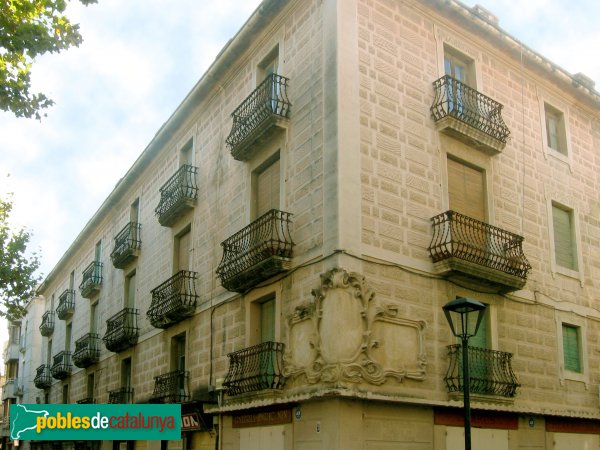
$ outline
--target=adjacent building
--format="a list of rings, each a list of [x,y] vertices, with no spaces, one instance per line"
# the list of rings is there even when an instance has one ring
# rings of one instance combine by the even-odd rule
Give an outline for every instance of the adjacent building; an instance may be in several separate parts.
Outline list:
[[[455,0],[264,0],[144,150],[41,285],[40,345],[31,349],[40,363],[28,372],[44,403],[182,403],[183,440],[174,442],[64,442],[68,448],[327,449],[399,448],[449,450],[461,447],[462,435],[460,348],[446,322],[441,306],[457,297],[473,298],[488,305],[480,332],[470,343],[473,437],[478,447],[501,449],[538,448],[545,450],[600,447],[600,356],[596,348],[600,334],[600,96],[587,76],[570,74],[502,30],[493,14],[481,7],[469,8]]]

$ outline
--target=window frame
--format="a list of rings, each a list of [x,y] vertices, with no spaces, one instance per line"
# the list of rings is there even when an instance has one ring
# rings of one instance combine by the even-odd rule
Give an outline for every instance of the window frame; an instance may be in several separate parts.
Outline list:
[[[539,101],[541,136],[543,144],[544,155],[545,159],[552,158],[568,165],[569,168],[572,172],[572,148],[569,127],[569,120],[568,105],[558,99],[542,94]],[[548,119],[547,121],[548,112],[559,119],[559,140],[563,140],[564,151],[551,147],[548,141]]]
[[[261,310],[261,305],[266,301],[274,299],[274,342],[281,342],[281,317],[280,317],[282,298],[281,287],[266,286],[266,287],[255,289],[245,297],[245,305],[246,315],[245,320],[247,329],[246,338],[246,348],[261,343],[261,322],[260,318]]]
[[[485,223],[494,225],[492,218],[495,217],[494,208],[494,203],[493,176],[491,159],[486,155],[459,142],[451,142],[442,149],[442,156],[443,160],[442,169],[443,209],[445,211],[450,209],[449,175],[448,170],[448,158],[457,162],[482,172],[484,185]]]
[[[573,313],[559,311],[556,316],[557,342],[557,353],[559,372],[559,380],[562,385],[567,380],[582,382],[589,385],[589,372],[587,342],[587,327],[585,318],[577,316]],[[578,329],[578,342],[581,371],[577,372],[570,370],[565,367],[564,355],[563,330],[563,326],[570,326]]]
[[[583,286],[583,260],[581,250],[581,239],[579,229],[579,225],[577,209],[563,201],[559,201],[549,197],[548,202],[548,224],[551,270],[553,275],[558,274],[578,279]],[[554,221],[554,207],[567,211],[570,215],[571,223],[571,244],[574,249],[574,253],[573,258],[576,262],[576,269],[569,268],[561,265],[557,262],[556,251]]]

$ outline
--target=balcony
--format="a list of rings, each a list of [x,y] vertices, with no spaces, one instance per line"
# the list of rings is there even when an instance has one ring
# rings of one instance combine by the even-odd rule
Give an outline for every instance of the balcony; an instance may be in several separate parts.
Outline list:
[[[114,267],[121,270],[138,257],[141,249],[141,223],[130,222],[116,235],[114,247],[110,255]]]
[[[198,273],[187,271],[180,271],[151,291],[152,301],[147,313],[147,317],[152,325],[157,328],[166,328],[194,314],[197,297],[195,282]]]
[[[108,404],[131,404],[133,401],[133,388],[122,387],[115,390],[109,391],[109,395]]]
[[[191,399],[187,389],[189,371],[178,370],[154,377],[155,383],[154,389],[150,401],[154,403],[181,403]]]
[[[79,368],[86,368],[98,362],[100,353],[99,344],[99,335],[95,333],[87,333],[75,342],[75,350],[72,357],[74,365]]]
[[[79,286],[81,296],[88,299],[100,291],[101,286],[103,278],[102,277],[102,272],[103,264],[98,261],[94,261],[88,265],[88,266],[83,272],[82,277],[82,281]]]
[[[113,352],[120,352],[136,344],[139,336],[139,329],[137,325],[137,316],[140,312],[136,309],[130,308],[125,308],[107,320],[107,330],[103,340],[107,349]]]
[[[76,401],[77,404],[95,404],[96,402],[94,398],[90,397],[86,397]]]
[[[36,370],[36,374],[34,378],[34,385],[39,389],[47,389],[51,387],[52,381],[50,374],[49,366],[45,364],[41,364]]]
[[[54,312],[50,311],[46,311],[42,317],[42,322],[39,328],[41,335],[46,337],[51,336],[54,330]]]
[[[223,248],[223,257],[216,271],[222,285],[228,290],[241,293],[278,273],[288,271],[291,265],[292,251],[294,244],[291,237],[289,228],[292,214],[273,209],[227,239],[221,244]]]
[[[285,379],[283,375],[283,358],[284,344],[276,342],[266,342],[228,354],[229,360],[229,370],[224,381],[223,385],[228,395],[233,396],[249,393],[257,392],[268,389],[282,389],[285,383]]]
[[[5,352],[4,362],[6,363],[12,361],[18,361],[20,353],[19,338],[21,337],[17,337],[17,339],[8,342]]]
[[[23,391],[22,380],[18,378],[8,378],[2,388],[2,402],[10,398],[15,398],[22,395]]]
[[[158,205],[155,210],[160,225],[167,227],[171,226],[182,216],[190,210],[194,208],[198,193],[198,189],[196,180],[197,172],[197,168],[190,165],[183,165],[160,189],[160,200]]]
[[[276,74],[270,74],[238,107],[232,114],[233,123],[231,131],[226,140],[234,160],[245,161],[252,157],[254,149],[263,141],[270,137],[273,133],[285,128],[285,124],[289,117],[291,104],[288,99],[287,90],[289,79]]]
[[[485,152],[492,155],[501,152],[505,146],[510,135],[510,131],[504,122],[502,116],[503,105],[448,75],[445,75],[433,83],[435,98],[430,110],[437,129]]]
[[[517,388],[520,386],[512,369],[511,360],[513,355],[510,353],[475,347],[468,347],[470,392],[474,394],[513,398],[516,394]],[[449,363],[447,372],[444,379],[449,393],[463,392],[462,361],[462,346],[458,344],[448,346]]]
[[[66,320],[72,317],[75,307],[75,291],[71,289],[66,289],[59,297],[59,303],[56,309],[56,314],[60,320]]]
[[[522,289],[526,283],[528,271],[532,269],[523,252],[522,245],[524,238],[520,236],[452,211],[447,211],[432,218],[433,235],[429,250],[436,273],[450,279],[460,285],[482,291],[503,293]]]
[[[71,351],[62,351],[53,356],[53,364],[50,369],[50,372],[53,378],[60,380],[62,380],[70,376],[71,370]]]

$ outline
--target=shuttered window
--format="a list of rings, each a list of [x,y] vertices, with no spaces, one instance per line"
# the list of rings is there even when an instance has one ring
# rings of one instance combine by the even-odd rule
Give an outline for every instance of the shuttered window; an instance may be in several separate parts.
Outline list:
[[[126,289],[125,293],[126,297],[125,298],[125,306],[128,308],[135,308],[136,280],[136,273],[134,272],[128,276],[125,283],[126,285],[125,289]]]
[[[573,212],[560,207],[556,205],[552,205],[553,224],[554,232],[555,259],[557,265],[573,270],[578,270],[576,252],[576,246],[574,238],[573,216]]]
[[[183,233],[177,237],[177,243],[176,247],[177,255],[177,266],[176,271],[185,270],[191,270],[191,248],[190,243],[191,235],[189,228],[188,230]]]
[[[562,329],[563,344],[564,364],[565,370],[581,373],[581,361],[579,327],[563,324]]]
[[[567,156],[566,133],[563,113],[549,105],[545,103],[544,107],[546,130],[547,146]]]
[[[256,175],[256,187],[255,191],[256,203],[256,217],[258,218],[270,210],[280,208],[280,160],[278,158],[266,167]]]
[[[452,159],[448,158],[447,164],[448,170],[449,205],[450,209],[480,221],[485,222],[485,201],[484,176],[483,171],[471,167]]]

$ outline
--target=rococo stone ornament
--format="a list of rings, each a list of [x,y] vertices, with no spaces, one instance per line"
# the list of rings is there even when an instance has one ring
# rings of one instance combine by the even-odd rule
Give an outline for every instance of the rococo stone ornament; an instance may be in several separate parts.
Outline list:
[[[375,294],[367,285],[362,275],[339,268],[335,268],[321,275],[321,288],[312,290],[313,300],[296,308],[294,313],[288,317],[289,343],[285,357],[284,374],[288,377],[305,376],[309,383],[362,382],[378,385],[385,383],[389,377],[401,381],[405,378],[420,380],[425,378],[426,359],[423,341],[424,322],[399,317],[397,306],[392,304],[379,304],[375,299]]]

